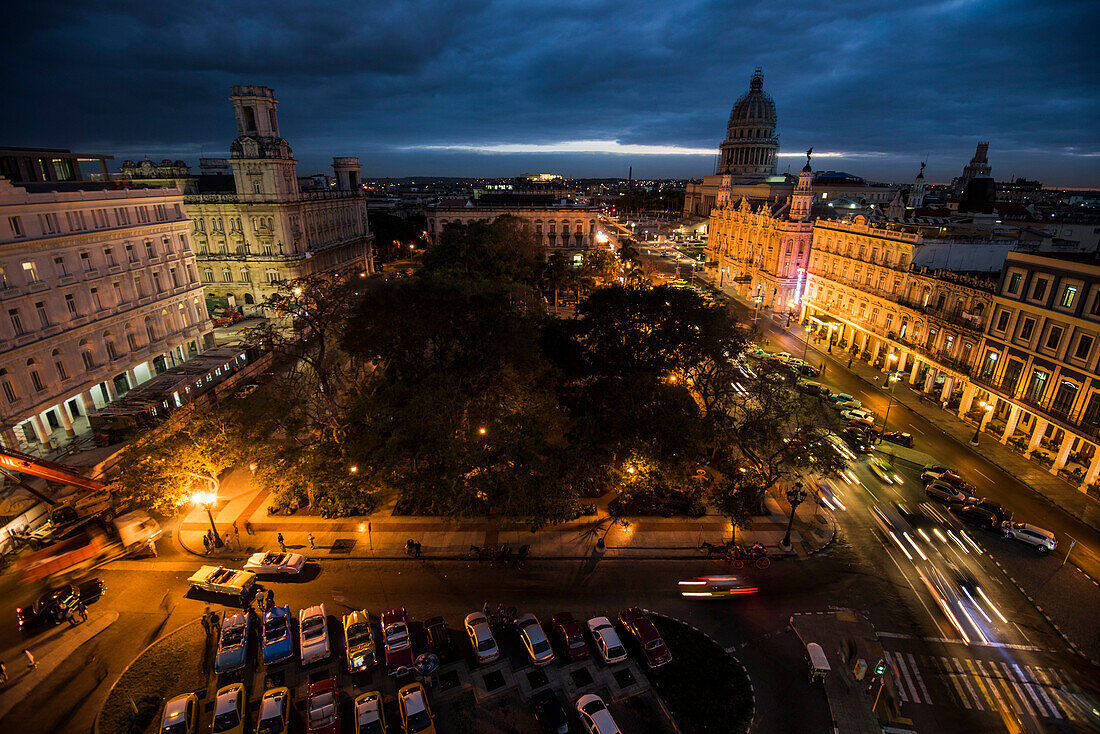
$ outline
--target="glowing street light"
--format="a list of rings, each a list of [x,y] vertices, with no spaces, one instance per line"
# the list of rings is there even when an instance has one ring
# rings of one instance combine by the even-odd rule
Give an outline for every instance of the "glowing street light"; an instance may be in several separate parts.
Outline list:
[[[487,433],[487,429],[484,427],[479,427],[478,432],[480,435],[484,435]]]
[[[217,531],[211,509],[217,498],[217,493],[214,491],[200,491],[193,492],[190,500],[195,504],[204,507],[206,510],[212,531],[214,535],[214,545],[218,547],[222,546],[223,542]]]
[[[986,417],[993,411],[994,406],[992,402],[988,403],[984,401],[980,401],[979,406],[985,412],[979,420],[973,436],[970,441],[970,446],[978,446],[979,442],[979,436],[982,425],[985,421]]]

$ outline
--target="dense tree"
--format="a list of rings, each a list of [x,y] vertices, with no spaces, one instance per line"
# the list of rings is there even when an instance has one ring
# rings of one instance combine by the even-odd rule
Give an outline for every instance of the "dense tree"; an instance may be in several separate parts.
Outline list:
[[[426,246],[426,218],[422,213],[403,217],[379,212],[370,214],[370,229],[374,236],[372,243],[373,252],[376,262],[383,263],[408,257]]]
[[[423,270],[427,273],[447,271],[479,275],[486,278],[507,280],[533,287],[537,284],[544,267],[546,258],[545,249],[519,218],[505,214],[490,223],[481,219],[468,224],[452,223],[445,225],[437,243],[426,251],[423,262]]]

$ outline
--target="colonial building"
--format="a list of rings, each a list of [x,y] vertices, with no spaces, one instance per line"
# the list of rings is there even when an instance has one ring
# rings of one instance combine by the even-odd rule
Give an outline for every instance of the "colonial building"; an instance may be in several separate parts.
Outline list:
[[[721,191],[717,206],[711,211],[708,229],[708,243],[705,251],[708,275],[721,287],[730,287],[764,307],[780,310],[791,308],[800,300],[812,244],[814,207],[813,173],[808,158],[793,195],[783,202],[767,202],[753,206],[747,198],[733,199],[734,186],[732,176],[725,176],[727,183]]]
[[[214,345],[181,193],[178,189],[126,189],[110,183],[84,181],[79,172],[79,160],[106,160],[105,156],[77,156],[66,151],[9,151],[0,184],[0,310],[0,441],[5,447],[35,450],[57,444],[88,428],[87,415],[157,374]]]
[[[964,390],[960,412],[961,416],[983,402],[994,407],[982,417],[982,429],[992,423],[1001,443],[1012,443],[1031,458],[1037,458],[1053,473],[1062,472],[1087,487],[1100,479],[1100,345],[1100,262],[1093,256],[1049,256],[1020,252],[1009,252],[998,285],[973,383]]]
[[[211,302],[248,306],[260,303],[279,282],[337,268],[357,268],[367,273],[373,270],[366,198],[361,186],[359,158],[334,157],[335,189],[303,191],[298,184],[297,163],[288,144],[280,135],[273,89],[260,86],[233,86],[230,98],[235,114],[238,136],[230,146],[230,175],[205,172],[215,168],[204,161],[204,176],[184,176],[180,162],[158,166],[125,162],[121,177],[148,185],[184,182],[184,202],[192,230],[201,278]]]

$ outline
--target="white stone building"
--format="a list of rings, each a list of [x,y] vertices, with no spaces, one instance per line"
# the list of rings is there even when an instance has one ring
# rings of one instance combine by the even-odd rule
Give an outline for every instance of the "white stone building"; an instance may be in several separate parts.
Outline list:
[[[9,448],[39,450],[62,443],[87,427],[87,414],[155,375],[212,345],[212,328],[205,306],[181,191],[174,189],[128,189],[80,180],[77,172],[74,177],[13,183],[0,177],[0,386],[0,441]],[[75,165],[75,155],[51,151]]]

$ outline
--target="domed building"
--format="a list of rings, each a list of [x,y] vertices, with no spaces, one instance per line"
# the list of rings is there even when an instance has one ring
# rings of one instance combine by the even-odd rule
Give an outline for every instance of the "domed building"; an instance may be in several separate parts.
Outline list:
[[[763,76],[761,68],[757,67],[750,81],[750,89],[738,99],[731,111],[727,128],[727,137],[720,147],[720,161],[716,173],[748,177],[770,176],[776,174],[776,158],[779,146],[779,140],[776,134],[777,118],[775,103],[771,96],[763,90]]]

